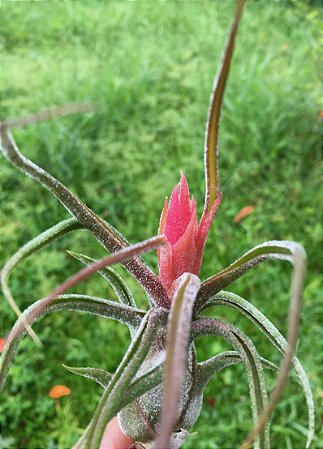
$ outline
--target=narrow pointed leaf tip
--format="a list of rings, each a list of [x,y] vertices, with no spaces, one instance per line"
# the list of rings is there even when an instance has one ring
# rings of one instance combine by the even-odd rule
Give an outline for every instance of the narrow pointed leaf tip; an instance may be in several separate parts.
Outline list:
[[[164,207],[161,215],[159,231],[159,235],[164,234],[167,239],[168,244],[163,247],[158,249],[158,254],[159,276],[162,284],[171,297],[173,282],[186,272],[198,275],[201,265],[204,247],[208,232],[213,220],[215,213],[203,217],[199,225],[197,221],[196,208],[196,203],[193,197],[191,198],[187,181],[184,173],[181,173],[180,183],[176,185],[172,192],[169,202],[165,200]]]
[[[228,41],[224,53],[221,65],[215,78],[213,90],[211,97],[209,113],[206,128],[206,133],[204,151],[204,156],[205,176],[206,186],[205,203],[203,216],[211,213],[215,202],[221,201],[221,196],[219,179],[218,158],[219,124],[223,98],[234,50],[235,40],[245,1],[246,0],[238,0],[233,21],[230,32]]]

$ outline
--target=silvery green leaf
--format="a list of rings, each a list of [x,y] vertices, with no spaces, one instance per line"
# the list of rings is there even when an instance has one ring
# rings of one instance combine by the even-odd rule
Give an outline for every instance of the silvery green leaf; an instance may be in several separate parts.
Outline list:
[[[255,425],[267,404],[267,396],[261,363],[255,347],[247,336],[241,331],[234,326],[218,319],[203,317],[192,323],[193,339],[205,335],[215,335],[220,336],[229,342],[239,354],[246,368],[252,408],[253,418]],[[265,449],[270,448],[269,422],[264,428],[260,431],[259,438],[255,440],[254,444],[255,449]]]
[[[167,317],[167,311],[163,309],[158,309],[154,308],[148,311],[139,328],[135,337],[132,341],[127,352],[119,365],[110,382],[104,391],[90,424],[87,428],[85,433],[80,440],[76,448],[95,449],[99,449],[101,439],[106,425],[129,401],[125,392],[129,390],[131,384],[138,370],[148,351],[155,336],[157,328],[162,325],[164,327]],[[151,388],[149,384],[147,388]]]
[[[41,316],[53,312],[64,310],[72,310],[85,312],[117,320],[129,326],[138,327],[145,314],[143,311],[119,304],[115,302],[100,298],[83,295],[72,294],[70,295],[62,295],[48,303],[48,298],[42,299],[36,302],[24,311],[20,318],[16,322],[7,339],[5,347],[0,360],[0,388],[2,388],[12,361],[14,357],[20,340],[26,331],[23,322],[27,322],[30,325]],[[35,315],[35,309],[37,312]]]
[[[234,262],[228,267],[215,275],[202,282],[196,303],[195,312],[197,313],[203,306],[204,302],[208,300],[208,298],[214,295],[240,277],[249,270],[253,268],[260,263],[272,259],[286,260],[294,264],[295,258],[295,254],[305,254],[303,247],[296,242],[288,241],[269,241],[256,246]]]
[[[86,378],[92,379],[104,388],[108,385],[111,380],[112,376],[112,374],[105,370],[97,368],[85,367],[71,367],[64,364],[62,366],[72,373],[80,375]]]
[[[49,244],[64,235],[75,230],[84,228],[76,219],[72,218],[63,221],[45,231],[27,243],[16,252],[5,264],[1,271],[1,284],[3,293],[9,304],[19,318],[22,313],[16,303],[10,291],[8,283],[9,277],[12,271],[20,262]],[[38,337],[30,326],[26,325],[26,330],[38,345],[42,346],[42,345]]]
[[[226,305],[236,309],[242,313],[257,326],[257,327],[270,341],[282,354],[286,351],[288,344],[286,340],[279,331],[268,318],[261,313],[254,305],[237,295],[226,291],[222,291],[210,298],[203,307],[203,311],[207,308],[219,305]],[[305,395],[308,411],[308,428],[307,446],[308,448],[314,436],[315,421],[314,406],[314,401],[309,380],[298,358],[294,356],[292,361],[294,370]]]
[[[128,403],[132,402],[140,396],[161,383],[163,375],[163,363],[135,379],[131,384],[127,393],[121,400],[122,407],[126,406]],[[71,372],[93,380],[105,388],[107,387],[112,378],[113,374],[103,369],[87,367],[71,367],[64,364],[62,366]]]
[[[207,383],[211,380],[214,375],[225,368],[235,364],[242,363],[242,359],[239,353],[235,351],[226,351],[197,364],[197,383],[203,391]],[[269,369],[273,370],[277,370],[278,368],[275,364],[259,356],[259,359],[263,366]]]

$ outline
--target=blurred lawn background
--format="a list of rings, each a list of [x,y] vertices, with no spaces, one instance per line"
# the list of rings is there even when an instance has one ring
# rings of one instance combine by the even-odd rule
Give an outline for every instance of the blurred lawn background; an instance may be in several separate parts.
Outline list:
[[[24,153],[62,181],[88,205],[135,243],[156,234],[164,198],[179,180],[179,169],[184,170],[201,213],[203,206],[203,151],[205,124],[213,78],[223,49],[234,7],[234,1],[196,2],[112,2],[108,1],[24,2],[3,1],[1,10],[2,86],[1,117],[8,118],[35,112],[53,105],[82,100],[100,101],[101,113],[64,118],[14,131],[17,142]],[[208,239],[201,275],[202,280],[222,269],[253,246],[267,240],[288,239],[303,243],[309,256],[298,356],[310,377],[317,409],[315,449],[323,447],[319,434],[322,423],[322,329],[323,305],[320,290],[322,229],[320,219],[322,192],[319,176],[321,170],[319,125],[320,97],[319,25],[322,11],[314,1],[267,1],[247,2],[225,98],[221,126],[220,149],[220,175],[224,200]],[[129,343],[128,331],[120,324],[82,314],[65,312],[48,316],[33,326],[46,347],[41,351],[28,337],[22,341],[0,404],[1,429],[0,448],[69,448],[89,421],[100,395],[100,387],[92,382],[69,373],[61,365],[102,367],[114,371]],[[68,213],[46,190],[1,159],[1,265],[22,245],[49,227],[68,217]],[[240,365],[221,372],[207,387],[203,411],[184,447],[188,449],[220,449],[237,447],[250,428],[250,410],[246,377]],[[67,249],[99,258],[105,252],[87,232],[78,232],[63,238],[21,264],[11,277],[10,285],[20,307],[24,309],[81,267],[65,253]],[[252,302],[285,334],[291,266],[274,260],[258,267],[233,284],[231,289]],[[272,421],[273,448],[302,449],[305,445],[307,413],[301,389],[292,377]],[[280,357],[255,327],[235,312],[218,308],[211,311],[212,315],[232,322],[249,334],[263,356],[279,364]],[[114,295],[101,278],[97,276],[73,290],[111,299]],[[200,361],[229,347],[218,338],[205,339],[198,343]],[[1,337],[7,334],[16,319],[3,297],[0,303]],[[47,394],[54,384],[63,384],[72,389],[71,396],[56,404]],[[146,306],[143,291],[120,268],[142,307]],[[246,205],[255,206],[254,212],[240,223],[233,223],[234,216]],[[144,258],[156,270],[156,254],[149,254]],[[270,389],[275,377],[266,373]]]

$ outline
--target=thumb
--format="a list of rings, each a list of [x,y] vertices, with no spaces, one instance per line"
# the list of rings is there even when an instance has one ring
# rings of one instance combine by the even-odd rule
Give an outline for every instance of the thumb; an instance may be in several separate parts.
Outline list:
[[[127,449],[135,442],[131,438],[127,437],[122,431],[120,427],[116,416],[107,424],[100,445],[100,449]],[[74,447],[71,449],[75,449],[75,445]]]
[[[117,417],[114,417],[107,425],[101,442],[100,449],[127,449],[135,442],[123,433],[119,425]]]

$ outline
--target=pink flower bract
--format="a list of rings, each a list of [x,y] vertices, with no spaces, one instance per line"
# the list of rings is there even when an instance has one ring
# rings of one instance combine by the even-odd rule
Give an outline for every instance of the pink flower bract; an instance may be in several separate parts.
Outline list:
[[[159,234],[164,234],[168,241],[168,245],[158,249],[158,255],[159,275],[162,285],[170,293],[173,282],[185,272],[189,272],[197,275],[200,269],[206,238],[217,208],[220,202],[221,198],[217,199],[208,213],[204,212],[201,221],[197,224],[196,205],[194,198],[190,198],[190,194],[188,184],[185,175],[181,173],[180,183],[174,188],[169,201],[166,197],[160,221]]]

